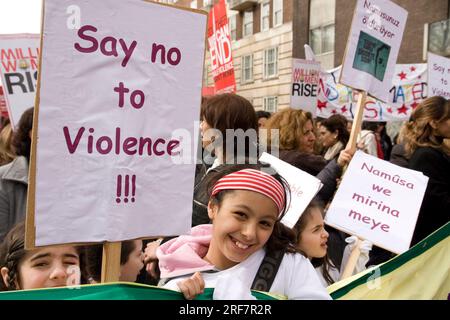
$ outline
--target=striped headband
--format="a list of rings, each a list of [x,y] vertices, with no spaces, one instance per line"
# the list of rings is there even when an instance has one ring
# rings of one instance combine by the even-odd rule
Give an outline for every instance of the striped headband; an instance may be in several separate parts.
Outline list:
[[[277,205],[280,215],[284,207],[285,197],[284,188],[280,182],[270,175],[254,169],[245,169],[226,175],[217,181],[213,188],[211,196],[214,196],[221,191],[234,189],[254,191],[269,197]]]

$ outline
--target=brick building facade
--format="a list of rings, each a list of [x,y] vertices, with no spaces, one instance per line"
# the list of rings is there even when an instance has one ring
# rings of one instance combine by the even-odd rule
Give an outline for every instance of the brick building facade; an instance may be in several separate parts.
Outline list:
[[[326,69],[341,65],[350,28],[356,0],[227,0],[231,33],[233,37],[232,43],[237,93],[249,99],[257,109],[272,111],[289,106],[292,58],[304,58],[304,44],[311,44],[318,58]],[[443,24],[439,41],[443,39],[444,55],[450,54],[450,0],[392,0],[408,11],[408,19],[397,63],[418,63],[425,62],[424,48],[427,44],[424,40],[426,24],[447,20],[447,27]],[[219,0],[161,0],[159,1],[186,7],[208,10]],[[205,69],[204,86],[213,86],[208,54],[205,54]]]

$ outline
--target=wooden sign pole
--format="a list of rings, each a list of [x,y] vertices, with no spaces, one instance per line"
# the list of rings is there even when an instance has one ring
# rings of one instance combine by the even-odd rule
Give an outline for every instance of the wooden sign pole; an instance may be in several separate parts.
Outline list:
[[[356,111],[349,140],[346,147],[347,150],[351,150],[353,154],[356,150],[357,137],[361,129],[363,117],[365,101],[368,94],[364,91],[359,91],[359,95],[357,104]],[[357,263],[358,259],[360,255],[360,245],[363,240],[358,238],[348,260],[341,277],[341,280],[346,278],[352,275]],[[345,171],[345,167],[343,171]]]
[[[359,95],[357,104],[356,111],[354,118],[350,135],[349,140],[347,144],[346,149],[349,149],[354,152],[356,151],[357,136],[361,130],[362,121],[363,119],[364,107],[367,95],[368,94],[364,91],[359,91]]]
[[[120,275],[120,266],[121,246],[121,242],[105,242],[103,245],[102,268],[101,277],[101,283],[112,282],[118,282]]]
[[[360,251],[360,246],[362,242],[362,240],[358,238],[352,251],[349,258],[347,263],[341,276],[341,280],[349,277],[352,276],[361,252]]]

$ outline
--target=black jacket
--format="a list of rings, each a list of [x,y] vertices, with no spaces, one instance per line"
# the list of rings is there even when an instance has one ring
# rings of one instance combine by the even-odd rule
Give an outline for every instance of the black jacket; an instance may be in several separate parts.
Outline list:
[[[412,155],[409,161],[409,168],[414,170],[423,172],[429,179],[413,236],[411,245],[415,244],[445,224],[450,220],[450,157],[437,149],[429,147],[420,147]]]

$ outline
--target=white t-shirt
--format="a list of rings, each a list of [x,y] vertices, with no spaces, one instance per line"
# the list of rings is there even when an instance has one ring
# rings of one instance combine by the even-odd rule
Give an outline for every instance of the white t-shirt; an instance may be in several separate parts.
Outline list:
[[[279,268],[269,292],[269,293],[292,300],[310,299],[311,300],[330,300],[331,298],[324,287],[321,283],[315,270],[309,260],[300,254],[285,254]],[[249,299],[254,299],[250,292],[250,289],[256,274],[265,255],[265,250],[259,250],[244,261],[226,270],[213,272],[201,272],[207,288],[214,288],[214,299],[221,299],[225,300],[232,299],[240,300]],[[174,290],[180,291],[177,285],[179,281],[190,277],[192,274],[174,278],[169,280],[163,287]]]

